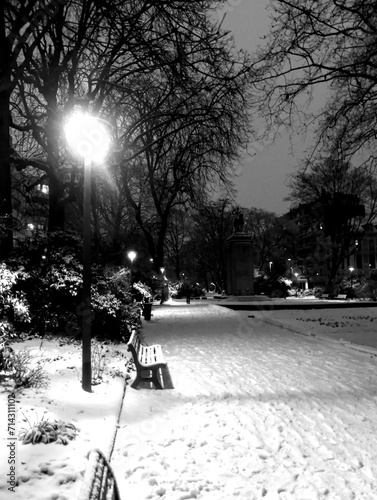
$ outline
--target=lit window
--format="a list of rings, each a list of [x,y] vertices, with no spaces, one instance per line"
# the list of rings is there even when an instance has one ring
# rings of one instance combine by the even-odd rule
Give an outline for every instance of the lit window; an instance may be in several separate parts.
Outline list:
[[[35,229],[35,225],[32,223],[28,223],[27,225],[27,229],[31,231],[33,231]]]

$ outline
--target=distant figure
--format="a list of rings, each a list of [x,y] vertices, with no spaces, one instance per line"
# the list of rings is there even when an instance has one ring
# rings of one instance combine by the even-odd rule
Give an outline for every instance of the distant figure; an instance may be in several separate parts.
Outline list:
[[[184,283],[183,287],[182,287],[184,295],[186,298],[186,303],[189,304],[190,304],[190,298],[191,292],[190,287],[188,283]]]
[[[244,221],[243,214],[238,207],[237,209],[234,220],[234,228],[235,232],[243,232]]]

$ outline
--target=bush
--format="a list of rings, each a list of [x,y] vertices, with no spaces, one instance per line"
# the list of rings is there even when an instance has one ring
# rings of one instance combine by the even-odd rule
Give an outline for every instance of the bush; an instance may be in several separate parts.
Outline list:
[[[8,274],[5,281],[3,295],[12,309],[14,318],[10,318],[18,332],[27,331],[35,335],[58,334],[80,336],[83,289],[82,276],[82,246],[80,238],[71,233],[56,232],[46,237],[39,237],[22,245],[6,267]],[[99,261],[92,264],[92,283],[91,287],[92,303],[92,330],[94,336],[127,342],[131,327],[140,327],[140,309],[133,301],[130,286],[129,273],[123,269],[106,269]]]
[[[373,300],[377,300],[377,280],[377,276],[371,275],[368,279],[366,276],[359,274],[352,279],[352,283],[350,277],[345,277],[338,282],[334,289],[335,294],[339,294],[346,293],[349,298],[369,299]]]
[[[105,361],[104,346],[94,340],[91,347],[91,365],[92,385],[97,385],[102,382],[103,374],[105,366]]]
[[[32,425],[29,422],[29,429],[24,429],[19,433],[19,440],[24,444],[32,444],[43,443],[47,444],[53,442],[65,445],[71,440],[75,439],[77,434],[77,429],[73,424],[64,422],[60,420],[52,422],[42,419],[40,421]]]
[[[0,263],[0,318],[6,317],[9,321],[20,323],[30,323],[29,305],[25,293],[16,289],[17,282],[25,277],[22,267],[20,270],[13,270],[4,263]],[[5,335],[7,327],[5,326],[6,322],[2,322],[2,326],[0,330],[0,334]]]
[[[13,376],[15,384],[15,388],[43,388],[47,387],[49,382],[48,379],[47,374],[44,370],[41,361],[37,362],[36,366],[32,367],[33,361],[33,357],[28,349],[23,349],[17,353],[13,353],[9,361],[11,367],[13,372]]]
[[[313,290],[313,295],[318,298],[318,297],[322,297],[321,296],[324,292],[324,288],[320,287],[315,287]]]
[[[136,299],[137,300],[141,302],[142,301],[148,301],[152,300],[152,289],[148,286],[143,283],[139,282],[133,284],[133,293]]]
[[[8,342],[4,341],[0,343],[0,371],[11,371],[12,369],[12,360],[14,353],[13,349],[12,348],[9,344]]]
[[[370,299],[376,301],[377,299],[377,281],[371,280],[367,280],[366,282],[362,283],[361,283],[356,287],[354,291],[357,298]]]

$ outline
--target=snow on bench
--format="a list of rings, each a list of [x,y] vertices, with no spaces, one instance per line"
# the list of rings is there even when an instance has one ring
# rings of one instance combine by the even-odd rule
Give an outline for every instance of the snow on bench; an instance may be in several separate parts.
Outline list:
[[[161,345],[155,345],[147,346],[142,344],[138,334],[134,329],[127,345],[128,349],[132,354],[136,369],[136,376],[134,381],[131,385],[132,388],[136,389],[140,382],[145,381],[154,383],[156,389],[163,389],[158,377],[160,373],[160,369],[166,366],[163,355]],[[142,372],[148,372],[149,377],[144,376]]]
[[[79,500],[121,500],[120,494],[113,470],[105,456],[99,449],[94,449],[89,452],[88,457],[88,462],[79,496]]]
[[[329,294],[322,294],[320,297],[320,299],[329,299]]]
[[[346,300],[347,298],[347,294],[339,294],[335,297],[333,298],[341,300]]]

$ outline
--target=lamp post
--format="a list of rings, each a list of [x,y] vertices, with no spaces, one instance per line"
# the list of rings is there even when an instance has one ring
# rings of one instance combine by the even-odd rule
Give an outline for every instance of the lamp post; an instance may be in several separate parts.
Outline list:
[[[76,113],[67,121],[64,128],[67,141],[72,150],[84,160],[84,190],[83,213],[83,298],[81,310],[82,318],[82,387],[84,391],[91,392],[92,375],[91,364],[91,293],[90,289],[91,283],[91,177],[92,163],[101,161],[105,156],[109,148],[110,137],[107,129],[103,121],[87,114]]]
[[[291,280],[292,278],[292,273],[293,271],[291,263],[291,259],[289,258],[288,257],[289,269],[289,275]]]
[[[299,274],[297,272],[295,273],[294,274],[296,282],[296,294],[295,294],[297,298],[298,292],[298,278]]]
[[[129,251],[127,255],[131,262],[131,290],[133,286],[133,262],[137,255],[135,251]]]
[[[350,280],[351,290],[353,287],[353,279],[352,274],[354,270],[354,268],[353,267],[349,267],[350,275]]]
[[[164,267],[160,267],[160,271],[162,275],[162,283],[161,296],[160,305],[162,305],[164,301],[165,286],[164,279],[165,281],[165,277],[164,275],[165,269]]]

